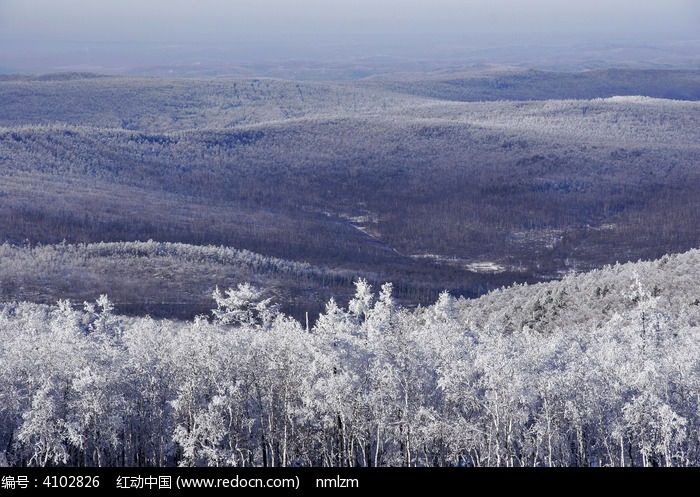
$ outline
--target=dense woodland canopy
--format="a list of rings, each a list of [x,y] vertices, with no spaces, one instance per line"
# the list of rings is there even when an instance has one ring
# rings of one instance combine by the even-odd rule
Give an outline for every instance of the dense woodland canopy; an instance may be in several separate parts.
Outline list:
[[[547,283],[504,288],[476,300],[456,299],[444,291],[433,305],[410,310],[395,304],[390,283],[376,289],[357,279],[355,295],[345,307],[330,299],[315,325],[308,328],[284,314],[258,289],[248,283],[212,293],[212,312],[188,322],[116,315],[107,295],[80,305],[63,300],[54,305],[11,303],[0,307],[0,458],[11,465],[172,466],[696,466],[700,461],[699,415],[700,369],[700,288],[697,276],[700,252],[695,250],[654,261],[617,265]]]

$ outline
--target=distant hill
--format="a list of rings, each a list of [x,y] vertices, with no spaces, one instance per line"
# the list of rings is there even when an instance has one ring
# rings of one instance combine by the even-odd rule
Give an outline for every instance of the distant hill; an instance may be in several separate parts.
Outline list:
[[[686,100],[700,100],[700,70],[612,69],[582,71],[578,72],[548,71],[532,69],[518,69],[504,70],[496,68],[492,70],[477,70],[472,72],[439,74],[429,77],[417,75],[408,77],[406,81],[384,81],[379,86],[391,88],[395,91],[443,100],[460,101],[578,99],[604,98],[619,95],[642,95],[660,98]]]

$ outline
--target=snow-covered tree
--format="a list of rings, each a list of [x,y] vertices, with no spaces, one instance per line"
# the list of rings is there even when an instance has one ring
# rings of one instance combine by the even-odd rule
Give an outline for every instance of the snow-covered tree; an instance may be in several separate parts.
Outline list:
[[[237,289],[229,288],[222,294],[217,286],[212,295],[218,307],[212,311],[216,322],[227,325],[250,326],[260,325],[268,327],[278,312],[278,306],[271,303],[272,299],[263,297],[264,292],[249,283],[239,283]]]

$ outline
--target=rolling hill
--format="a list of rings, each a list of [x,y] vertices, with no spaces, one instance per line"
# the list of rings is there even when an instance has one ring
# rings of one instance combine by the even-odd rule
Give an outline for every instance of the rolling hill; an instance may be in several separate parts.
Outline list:
[[[107,77],[87,74],[68,74],[39,77],[5,76],[0,80],[0,240],[15,247],[3,251],[3,265],[40,246],[153,241],[197,247],[227,247],[344,276],[331,285],[311,276],[303,285],[292,278],[263,277],[267,286],[299,314],[305,311],[317,312],[330,294],[348,299],[353,291],[351,274],[376,282],[395,281],[398,301],[408,305],[432,302],[443,288],[470,297],[513,282],[537,282],[618,262],[652,258],[697,247],[700,239],[700,109],[697,71],[648,71],[614,70],[574,73],[489,69],[469,73],[333,82],[307,82],[266,79],[170,79]],[[163,284],[141,285],[126,282],[130,297],[121,309],[163,316],[193,317],[217,284],[256,278],[234,267],[199,278],[174,278],[178,285],[166,285],[177,263],[153,259]],[[24,293],[41,302],[53,301],[68,289],[62,282],[64,269]],[[105,287],[88,277],[71,296],[82,296]],[[21,295],[17,285],[0,285],[3,300]],[[200,302],[177,310],[162,302]],[[107,279],[113,283],[121,277],[117,271]]]

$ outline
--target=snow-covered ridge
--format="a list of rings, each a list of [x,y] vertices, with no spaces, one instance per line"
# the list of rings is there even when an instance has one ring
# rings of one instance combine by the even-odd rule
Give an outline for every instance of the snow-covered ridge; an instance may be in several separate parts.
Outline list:
[[[672,99],[659,98],[640,95],[620,95],[606,98],[602,98],[592,99],[591,102],[612,103],[640,104],[644,105],[661,104],[667,104],[671,103],[681,105],[687,105],[692,102],[687,101]]]

